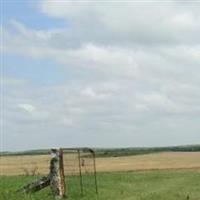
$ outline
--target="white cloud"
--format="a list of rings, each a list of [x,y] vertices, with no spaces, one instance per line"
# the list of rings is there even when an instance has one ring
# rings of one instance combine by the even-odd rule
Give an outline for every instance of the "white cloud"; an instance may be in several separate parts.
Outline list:
[[[83,89],[80,93],[83,97],[86,97],[92,100],[98,100],[100,101],[105,100],[112,96],[112,92],[107,90],[108,91],[104,91],[104,89],[100,88],[101,91],[94,91],[94,88],[93,88],[89,86],[87,86],[87,87]],[[96,90],[98,89],[97,87]]]
[[[198,90],[198,86],[195,87],[184,84],[166,85],[159,87],[160,91],[150,88],[148,90],[148,84],[144,86],[136,81],[130,80],[117,80],[118,86],[113,83],[97,81],[91,86],[91,82],[84,82],[81,86],[73,85],[67,83],[61,86],[36,87],[32,88],[32,93],[28,92],[30,86],[19,86],[14,91],[7,88],[5,97],[7,101],[5,105],[6,113],[5,118],[7,131],[14,129],[10,137],[14,132],[20,139],[28,132],[35,135],[31,138],[35,141],[38,137],[43,141],[52,134],[58,134],[63,139],[59,140],[60,145],[83,146],[87,145],[94,146],[129,146],[152,145],[167,145],[175,142],[184,143],[183,131],[186,138],[189,137],[196,141],[197,137],[197,131],[200,127],[197,119],[200,115],[200,109],[199,104],[200,96]],[[181,123],[188,124],[192,124],[191,132],[186,132],[181,125]],[[25,111],[29,114],[16,112],[13,105],[17,105],[21,109]],[[18,101],[31,102],[35,102],[30,104],[17,104]],[[51,146],[55,144],[53,140],[48,140],[47,145]],[[163,137],[157,144],[158,137]],[[170,133],[166,131],[173,132],[174,136]],[[177,139],[168,140],[173,137]],[[20,93],[22,87],[24,91]],[[64,138],[68,138],[66,142]],[[36,144],[40,145],[40,142]]]
[[[90,39],[84,34],[87,33],[92,40],[97,42],[105,40],[103,41],[110,43],[125,44],[127,45],[131,43],[166,43],[164,44],[173,43],[193,43],[199,40],[198,33],[200,30],[199,24],[200,20],[198,5],[192,3],[189,5],[181,5],[175,1],[165,2],[136,2],[132,1],[125,2],[119,1],[115,2],[83,1],[59,1],[44,0],[41,4],[41,11],[49,16],[63,18],[71,22],[71,26],[76,30],[82,31],[85,39]],[[93,26],[93,29],[89,28]]]
[[[51,121],[52,117],[51,116],[51,111],[44,109],[46,108],[40,109],[38,109],[34,106],[30,104],[18,104],[17,107],[22,111],[24,111],[18,114],[19,118],[20,118],[25,121],[28,122],[34,121],[35,124],[35,122],[44,121]],[[13,107],[12,110],[15,110]],[[42,106],[41,104],[40,102],[40,106]],[[23,97],[24,99],[26,98],[24,97]],[[30,97],[27,98],[30,99]]]
[[[55,17],[61,17],[76,16],[76,14],[82,15],[80,14],[82,14],[84,10],[88,10],[88,6],[90,6],[90,4],[93,4],[93,1],[60,1],[59,3],[55,1],[47,0],[48,1],[43,1],[40,6],[41,6],[42,13],[43,12],[48,15]],[[85,16],[85,13],[84,14]]]
[[[37,109],[32,105],[30,104],[19,104],[18,107],[23,110],[31,114]]]

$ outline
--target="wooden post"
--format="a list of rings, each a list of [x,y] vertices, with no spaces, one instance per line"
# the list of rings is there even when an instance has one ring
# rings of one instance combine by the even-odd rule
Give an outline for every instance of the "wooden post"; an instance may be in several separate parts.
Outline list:
[[[64,177],[64,172],[63,157],[63,153],[62,149],[52,149],[51,152],[52,157],[50,165],[50,186],[54,196],[57,198],[62,198],[66,197],[66,189]]]
[[[64,167],[63,152],[62,148],[61,150],[60,148],[60,169],[61,183],[61,192],[62,190],[61,195],[64,197],[66,197],[66,187],[65,180]]]

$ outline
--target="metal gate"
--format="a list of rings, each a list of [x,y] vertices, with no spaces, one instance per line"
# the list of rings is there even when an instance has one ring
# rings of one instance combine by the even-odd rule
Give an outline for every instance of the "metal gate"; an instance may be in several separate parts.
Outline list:
[[[77,190],[77,185],[80,189],[80,195],[82,196],[86,195],[90,193],[94,193],[98,194],[97,176],[96,169],[95,153],[92,149],[88,148],[64,148],[63,151],[63,155],[64,169],[66,184],[69,196],[74,193],[73,190]]]

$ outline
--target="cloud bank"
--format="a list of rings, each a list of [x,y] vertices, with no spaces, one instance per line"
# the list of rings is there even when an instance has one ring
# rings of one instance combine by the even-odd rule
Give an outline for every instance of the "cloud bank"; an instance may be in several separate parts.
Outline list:
[[[200,93],[200,8],[198,3],[181,2],[177,1],[161,2],[131,2],[67,1],[56,1],[44,0],[37,5],[38,11],[47,17],[61,19],[67,21],[69,25],[65,27],[50,29],[34,29],[13,18],[7,27],[3,27],[3,38],[4,44],[3,53],[17,56],[21,58],[25,57],[31,60],[46,60],[56,63],[56,67],[62,69],[66,79],[63,83],[59,83],[52,85],[40,85],[30,80],[21,81],[14,78],[10,80],[5,77],[4,84],[4,94],[5,148],[12,149],[14,139],[16,143],[16,148],[21,148],[59,146],[102,146],[106,147],[139,146],[155,146],[199,143]],[[34,66],[36,74],[38,66]],[[21,141],[27,141],[22,146]]]

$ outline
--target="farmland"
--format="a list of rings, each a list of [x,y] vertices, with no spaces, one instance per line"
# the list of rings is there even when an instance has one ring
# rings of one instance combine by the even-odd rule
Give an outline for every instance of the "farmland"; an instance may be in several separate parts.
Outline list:
[[[185,199],[200,200],[200,152],[161,152],[159,153],[150,153],[142,155],[133,155],[116,157],[98,156],[96,160],[96,164],[98,175],[99,196],[96,196],[93,185],[93,178],[90,176],[83,175],[85,184],[85,194],[82,198],[80,195],[79,181],[78,176],[71,176],[78,174],[77,162],[77,158],[75,154],[65,154],[64,158],[67,187],[70,195],[68,200],[96,200],[148,200],[181,200]],[[48,173],[50,157],[49,155],[14,155],[10,156],[4,156],[0,157],[1,161],[0,191],[0,200],[37,200],[41,199],[48,200],[52,200],[51,193],[48,188],[34,195],[24,195],[16,192],[16,190],[31,181],[37,179],[37,177]],[[89,166],[91,161],[89,158],[85,157],[85,163]],[[27,173],[31,173],[35,168],[35,172],[34,176],[27,176]],[[87,171],[87,165],[86,165],[83,170]]]
[[[164,152],[162,153],[156,153],[141,155],[133,156],[111,157],[97,157],[96,161],[97,171],[100,172],[132,171],[139,170],[144,170],[167,169],[200,169],[200,152]],[[37,174],[42,175],[47,174],[49,169],[50,155],[29,155],[27,156],[5,156],[1,157],[1,170],[0,175],[26,175],[27,171],[31,173],[35,169]],[[65,168],[66,174],[78,173],[78,162],[76,154],[66,154],[64,156]],[[89,159],[85,158],[86,164],[92,161]]]

